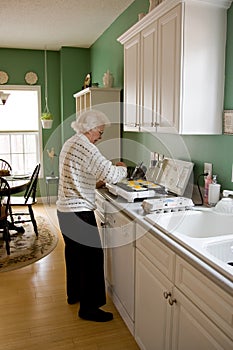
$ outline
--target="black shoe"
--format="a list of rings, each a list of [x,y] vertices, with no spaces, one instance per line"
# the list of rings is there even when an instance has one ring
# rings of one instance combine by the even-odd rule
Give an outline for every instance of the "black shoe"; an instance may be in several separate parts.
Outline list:
[[[85,320],[93,321],[98,322],[107,322],[112,320],[113,318],[113,314],[109,312],[104,311],[100,309],[96,309],[98,310],[90,311],[84,311],[80,310],[79,313],[79,317]]]
[[[77,298],[75,299],[71,298],[67,298],[67,302],[69,305],[73,305],[79,302],[79,299]]]

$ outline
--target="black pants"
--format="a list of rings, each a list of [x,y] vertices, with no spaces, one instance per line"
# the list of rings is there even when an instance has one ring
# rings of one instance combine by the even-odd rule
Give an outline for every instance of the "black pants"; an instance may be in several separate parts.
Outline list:
[[[97,226],[94,213],[93,211],[70,213],[58,212],[57,213],[61,230],[65,244],[66,279],[67,285],[67,293],[68,299],[75,300],[80,300],[80,309],[85,310],[92,310],[100,307],[106,303],[105,283],[104,274],[104,262],[103,251]]]

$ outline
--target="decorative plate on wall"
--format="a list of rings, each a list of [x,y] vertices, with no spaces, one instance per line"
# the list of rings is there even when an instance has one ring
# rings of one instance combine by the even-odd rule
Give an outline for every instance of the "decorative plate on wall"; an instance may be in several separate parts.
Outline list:
[[[9,78],[7,73],[3,71],[0,71],[0,84],[6,84],[7,83]]]
[[[37,80],[38,82],[38,77],[36,73],[34,72],[27,72],[25,75],[25,79],[26,83],[32,85],[36,84]]]

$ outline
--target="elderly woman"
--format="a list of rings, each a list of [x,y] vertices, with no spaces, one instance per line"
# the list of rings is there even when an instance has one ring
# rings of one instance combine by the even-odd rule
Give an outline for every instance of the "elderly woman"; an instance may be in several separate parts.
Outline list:
[[[100,309],[106,302],[105,284],[103,262],[104,264],[103,251],[94,213],[96,208],[95,201],[95,190],[97,182],[106,183],[115,183],[126,177],[127,173],[127,169],[125,164],[121,162],[114,165],[101,154],[95,144],[99,140],[100,140],[106,126],[110,124],[106,115],[99,111],[94,110],[90,110],[80,115],[71,125],[76,132],[76,134],[66,141],[61,151],[59,159],[59,186],[57,206],[57,213],[62,234],[64,239],[65,245],[66,278],[67,286],[67,300],[69,304],[74,304],[80,301],[79,317],[83,319],[100,322],[110,321],[113,317],[112,313]]]

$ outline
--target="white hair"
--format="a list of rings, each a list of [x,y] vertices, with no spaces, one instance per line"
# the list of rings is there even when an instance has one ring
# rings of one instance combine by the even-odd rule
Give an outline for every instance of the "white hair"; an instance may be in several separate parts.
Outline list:
[[[102,112],[98,110],[91,109],[82,113],[78,116],[76,120],[71,123],[71,127],[78,133],[85,133],[92,129],[96,128],[96,127],[104,125],[105,126],[109,126],[110,122],[106,115]]]

